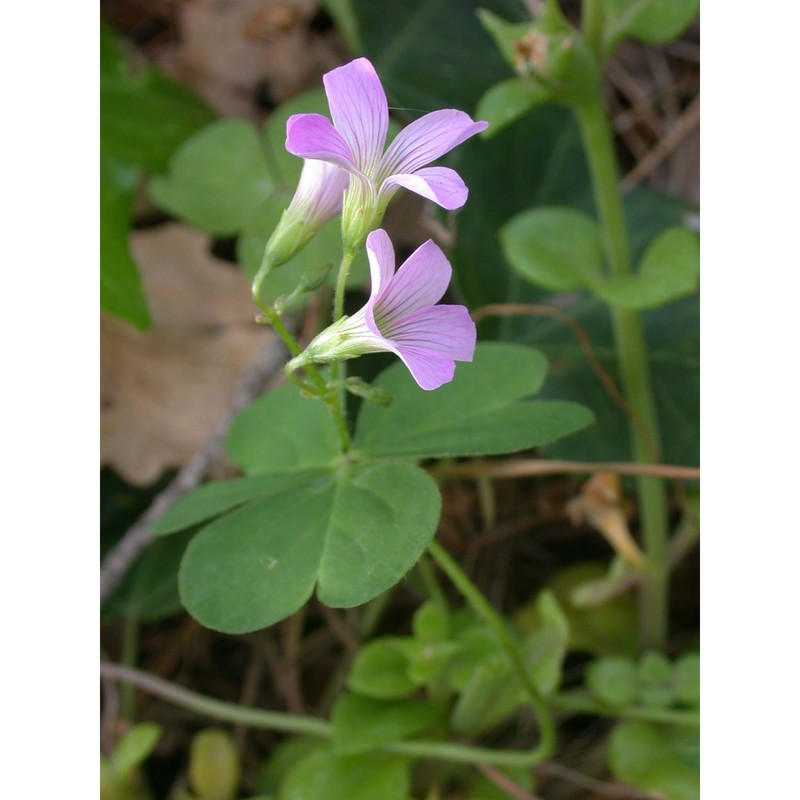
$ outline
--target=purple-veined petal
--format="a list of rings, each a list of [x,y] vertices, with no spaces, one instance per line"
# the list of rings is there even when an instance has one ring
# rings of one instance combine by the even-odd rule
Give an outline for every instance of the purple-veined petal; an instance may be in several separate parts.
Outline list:
[[[390,286],[395,270],[395,256],[393,246],[387,233],[382,229],[377,229],[369,234],[366,241],[367,254],[370,268],[371,284],[371,291],[369,305],[372,306]]]
[[[447,210],[454,210],[460,208],[465,204],[468,194],[468,189],[459,175],[452,169],[445,167],[429,167],[420,169],[413,174],[395,174],[384,180],[381,188],[382,192],[401,186],[436,203]]]
[[[323,79],[333,122],[337,130],[348,143],[357,168],[366,174],[374,174],[383,152],[388,128],[388,104],[384,90],[372,64],[366,58],[358,58],[343,66],[328,72]]]
[[[355,163],[348,144],[336,130],[330,120],[319,114],[297,114],[289,117],[287,124],[286,148],[290,153],[305,158],[327,161],[350,171],[356,171]]]
[[[384,155],[380,167],[380,174],[383,178],[402,173],[413,173],[449,151],[470,137],[486,129],[488,123],[480,121],[475,123],[465,112],[453,109],[444,109],[432,112],[411,123],[398,134]]]
[[[409,256],[396,273],[389,286],[375,304],[374,312],[378,326],[392,325],[412,312],[432,306],[439,301],[444,294],[452,276],[452,269],[443,252],[432,240],[428,240]]]
[[[409,370],[413,378],[422,389],[431,391],[452,380],[455,372],[455,362],[446,356],[423,348],[412,347],[396,348],[397,354]]]
[[[476,327],[466,307],[458,305],[439,305],[418,310],[395,322],[382,328],[381,333],[401,351],[409,347],[434,351],[457,361],[472,361],[476,342]]]

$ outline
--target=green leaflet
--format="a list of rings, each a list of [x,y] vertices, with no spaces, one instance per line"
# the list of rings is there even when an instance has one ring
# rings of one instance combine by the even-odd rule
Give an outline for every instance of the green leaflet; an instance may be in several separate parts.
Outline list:
[[[331,472],[256,501],[225,516],[203,529],[187,548],[179,576],[180,593],[186,608],[205,626],[228,633],[243,632],[266,627],[296,611],[311,595],[316,585],[319,600],[336,608],[363,604],[396,583],[412,567],[432,537],[439,519],[441,499],[433,479],[414,465],[396,463],[365,464]]]
[[[545,359],[535,350],[517,345],[481,342],[477,347],[473,363],[457,363],[454,380],[434,392],[422,392],[401,363],[394,364],[380,375],[375,384],[388,390],[395,399],[388,408],[365,405],[359,417],[354,445],[356,449],[372,456],[412,456],[418,458],[512,452],[541,445],[580,430],[591,422],[592,416],[588,410],[576,404],[557,401],[524,401],[541,387],[547,368]]]

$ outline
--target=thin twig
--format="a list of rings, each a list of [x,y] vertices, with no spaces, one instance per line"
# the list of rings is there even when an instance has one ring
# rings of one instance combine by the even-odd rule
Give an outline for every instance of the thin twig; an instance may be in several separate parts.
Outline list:
[[[237,385],[230,405],[209,439],[201,449],[179,472],[117,544],[113,547],[104,560],[101,568],[100,585],[101,603],[109,598],[117,587],[129,568],[151,541],[151,525],[177,500],[199,484],[203,479],[209,467],[223,452],[225,436],[235,415],[262,391],[268,382],[282,366],[285,360],[285,350],[277,337],[271,337],[260,353],[256,361],[244,374]]]
[[[555,307],[535,304],[489,304],[476,309],[472,316],[476,323],[488,316],[509,316],[528,315],[545,316],[554,318],[568,326],[578,340],[588,364],[605,389],[611,399],[634,424],[654,458],[656,458],[657,448],[650,432],[627,401],[609,374],[603,367],[594,352],[590,339],[580,324],[569,315]]]
[[[628,190],[650,174],[700,123],[700,101],[698,96],[653,149],[645,156],[639,162],[624,178],[621,183],[623,190]]]
[[[541,798],[528,792],[525,788],[519,785],[500,770],[487,764],[478,763],[474,766],[489,780],[515,800],[541,800]]]
[[[430,470],[437,476],[460,478],[479,478],[488,477],[494,479],[515,478],[567,473],[574,474],[609,472],[622,475],[639,476],[651,476],[676,480],[700,480],[700,468],[661,464],[617,462],[583,462],[537,459],[519,459],[514,460],[491,461],[477,460],[457,464],[438,465]]]

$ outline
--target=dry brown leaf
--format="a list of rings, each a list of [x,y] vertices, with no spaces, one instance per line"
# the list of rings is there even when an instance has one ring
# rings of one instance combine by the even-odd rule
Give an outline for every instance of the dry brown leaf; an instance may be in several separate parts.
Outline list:
[[[112,466],[125,480],[138,485],[150,484],[167,468],[182,466],[204,444],[229,405],[236,384],[243,371],[252,364],[271,332],[254,324],[255,311],[245,276],[233,266],[210,255],[208,236],[193,229],[177,223],[131,234],[131,249],[141,272],[153,320],[153,329],[143,333],[115,318],[103,316],[101,323],[101,462]]]
[[[258,85],[265,80],[276,102],[289,98],[317,82],[319,76],[329,65],[322,64],[320,48],[311,46],[307,24],[319,8],[319,0],[193,0],[180,5],[178,12],[179,43],[176,47],[158,54],[157,61],[160,67],[196,91],[223,116],[240,116],[256,119],[259,115],[254,101]]]

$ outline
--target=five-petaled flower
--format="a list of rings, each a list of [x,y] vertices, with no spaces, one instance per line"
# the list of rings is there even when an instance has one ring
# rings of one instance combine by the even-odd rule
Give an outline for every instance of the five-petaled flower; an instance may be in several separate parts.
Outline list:
[[[385,231],[379,229],[369,234],[366,242],[372,282],[371,296],[365,306],[350,317],[344,317],[319,334],[302,354],[289,363],[288,369],[294,369],[310,362],[325,362],[355,357],[366,353],[386,351],[396,354],[407,366],[418,385],[425,390],[432,390],[452,380],[456,361],[472,361],[476,341],[476,329],[467,309],[460,305],[435,305],[445,293],[452,274],[452,268],[440,248],[431,240],[426,241],[411,255],[395,273],[395,256],[391,241]]]
[[[466,201],[468,192],[464,182],[454,170],[444,167],[427,167],[431,162],[487,127],[487,122],[474,121],[464,112],[453,109],[443,109],[426,114],[403,129],[384,152],[389,120],[386,95],[372,64],[366,58],[360,58],[327,73],[323,78],[333,124],[327,117],[317,114],[295,114],[287,120],[287,151],[304,158],[324,160],[347,170],[352,176],[343,207],[343,230],[346,246],[357,250],[369,231],[378,225],[393,194],[402,186],[450,210],[460,208]]]

